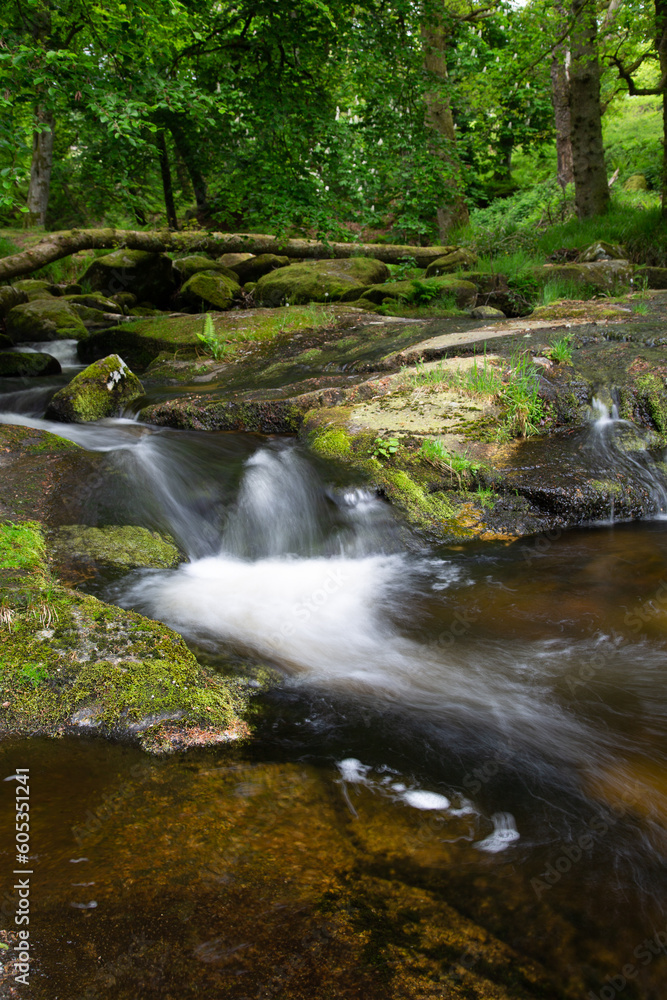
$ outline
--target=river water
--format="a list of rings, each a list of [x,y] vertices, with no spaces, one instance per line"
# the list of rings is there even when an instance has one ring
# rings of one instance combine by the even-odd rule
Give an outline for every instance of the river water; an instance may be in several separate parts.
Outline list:
[[[232,434],[199,434],[152,428],[130,418],[81,426],[48,424],[40,418],[52,386],[26,390],[12,385],[2,401],[0,421],[48,428],[101,455],[93,483],[83,482],[75,519],[82,523],[137,523],[171,532],[188,559],[177,570],[108,575],[89,584],[97,595],[162,620],[183,634],[202,659],[229,672],[251,660],[277,669],[283,681],[258,700],[257,738],[248,748],[227,747],[152,760],[134,749],[88,738],[3,743],[3,778],[30,766],[35,859],[34,962],[29,996],[54,998],[455,997],[664,997],[667,992],[667,631],[667,521],[608,523],[518,541],[430,547],[395,520],[390,508],[358,483],[338,481],[291,440]],[[2,844],[12,843],[11,781],[3,785]],[[613,414],[605,412],[590,432],[608,442]]]

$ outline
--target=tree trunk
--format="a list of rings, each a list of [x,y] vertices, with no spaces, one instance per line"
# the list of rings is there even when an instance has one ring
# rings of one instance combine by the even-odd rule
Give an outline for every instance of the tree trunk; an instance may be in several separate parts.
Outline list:
[[[280,240],[271,235],[259,234],[239,234],[156,231],[143,232],[106,229],[60,231],[50,234],[28,250],[0,259],[0,281],[5,281],[30,272],[54,261],[84,250],[125,248],[159,253],[164,252],[200,251],[220,255],[231,252],[244,252],[257,254],[270,253],[289,256],[298,259],[331,259],[364,256],[390,263],[398,263],[407,258],[414,258],[421,268],[458,248],[451,246],[437,246],[425,247],[406,245],[327,243],[300,239]]]
[[[557,181],[564,190],[567,185],[574,182],[574,177],[571,135],[571,117],[569,101],[570,82],[569,75],[570,52],[567,43],[560,43],[552,49],[551,74],[551,93],[555,120],[557,156]],[[566,12],[559,3],[556,8],[560,19],[557,29],[562,32],[566,21]]]
[[[442,87],[425,92],[425,123],[438,134],[438,142],[434,144],[434,150],[443,163],[443,174],[447,195],[442,205],[437,208],[437,219],[440,238],[444,241],[452,229],[465,224],[469,221],[468,209],[462,192],[461,170],[456,151],[456,134],[449,100],[444,90],[448,76],[446,61],[446,53],[448,37],[444,24],[440,22],[437,26],[423,29],[424,49],[424,68],[442,83]]]
[[[597,49],[596,7],[592,0],[572,0],[572,13],[575,19],[571,36],[570,97],[571,130],[576,209],[579,219],[591,218],[605,213],[608,208],[610,199],[604,157],[602,134],[600,97],[600,73]]]
[[[46,109],[39,107],[36,115],[38,124],[46,128],[34,131],[30,180],[27,201],[28,213],[26,219],[27,224],[32,227],[44,227],[49,199],[51,174],[53,161],[54,127],[54,119],[52,114]]]
[[[172,180],[167,146],[164,131],[160,130],[157,135],[156,142],[159,158],[163,189],[167,222],[168,227],[174,230],[178,230],[178,223],[174,201]]]
[[[203,223],[208,215],[209,210],[206,181],[200,169],[197,151],[194,147],[182,123],[175,114],[168,117],[168,125],[176,147],[187,169],[193,189],[196,202],[198,220]]]
[[[661,79],[667,82],[667,0],[655,0],[656,40],[656,47],[658,51]],[[662,198],[662,217],[667,219],[667,85],[663,81],[662,93],[663,119],[663,154],[661,188]]]

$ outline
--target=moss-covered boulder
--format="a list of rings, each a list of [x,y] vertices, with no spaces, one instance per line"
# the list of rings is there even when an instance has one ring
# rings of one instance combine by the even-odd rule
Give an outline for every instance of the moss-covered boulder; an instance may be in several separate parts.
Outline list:
[[[250,259],[256,255],[249,253],[226,253],[218,258],[218,262],[226,267],[233,269],[241,262]]]
[[[227,266],[204,255],[189,255],[189,256],[178,259],[173,262],[173,267],[176,277],[182,285],[189,280],[193,275],[205,271],[211,271],[225,275],[235,281],[237,280],[236,274]]]
[[[434,277],[451,273],[458,270],[473,268],[477,262],[477,255],[473,252],[464,248],[455,248],[449,253],[435,260],[426,269],[426,277]]]
[[[27,297],[28,302],[36,299],[57,297],[61,295],[61,290],[59,286],[45,280],[35,279],[25,279],[14,282],[14,287],[17,290],[23,292]]]
[[[0,691],[3,710],[0,714],[0,734],[57,733],[80,727],[150,741],[151,729],[169,720],[177,723],[182,739],[190,728],[229,738],[245,729],[236,712],[245,703],[239,687],[203,670],[177,634],[161,624],[60,586],[49,574],[42,528],[37,522],[0,523]]]
[[[60,364],[57,359],[48,354],[39,352],[21,352],[9,351],[0,353],[0,377],[34,377],[59,374],[62,370]]]
[[[27,302],[28,298],[27,294],[14,286],[0,286],[0,318],[5,318],[11,309],[16,306]]]
[[[477,298],[477,287],[474,283],[447,276],[419,280],[405,280],[373,285],[362,292],[360,300],[380,305],[387,301],[402,301],[413,305],[424,304],[444,298],[451,297],[459,308],[469,308],[474,306]]]
[[[194,274],[181,288],[181,296],[188,305],[200,311],[206,311],[210,309],[225,310],[231,308],[233,301],[241,295],[241,288],[235,277],[230,277],[226,274],[212,270],[206,270]]]
[[[260,278],[253,292],[255,300],[263,305],[274,307],[287,304],[291,305],[312,302],[353,301],[359,298],[366,287],[388,280],[389,270],[385,264],[373,259],[360,257],[337,260],[324,260],[292,265],[272,271]]]
[[[290,258],[286,256],[280,256],[273,254],[262,254],[260,255],[251,257],[234,265],[233,269],[237,274],[239,282],[244,285],[250,282],[257,282],[261,277],[274,271],[288,266],[290,263]]]
[[[93,292],[93,293],[70,295],[63,296],[63,300],[68,302],[71,306],[81,306],[102,312],[122,314],[124,310],[122,305],[115,300],[101,294]]]
[[[57,529],[50,543],[54,558],[59,567],[68,566],[86,570],[99,566],[112,567],[123,571],[141,567],[160,569],[174,568],[182,559],[173,541],[169,537],[136,525],[107,525],[100,527],[92,527],[84,525],[69,525]]]
[[[623,187],[624,190],[632,192],[648,190],[648,184],[646,176],[642,174],[633,174],[624,182]]]
[[[65,300],[53,298],[36,299],[12,308],[6,318],[6,331],[15,344],[63,339],[85,340],[88,335],[86,328],[82,320]]]
[[[582,289],[590,288],[604,292],[619,292],[630,287],[634,276],[635,267],[626,260],[619,260],[611,259],[579,264],[549,265],[535,269],[533,274],[539,285],[543,286],[549,282],[556,280],[569,282]]]
[[[161,307],[167,305],[176,287],[171,259],[167,255],[123,249],[96,258],[81,277],[81,282],[87,282],[92,290],[110,296],[125,292],[133,293],[139,302],[147,301]]]
[[[111,355],[92,364],[79,374],[66,386],[54,395],[49,404],[46,415],[48,419],[77,423],[83,423],[121,415],[130,403],[144,394],[143,385],[118,355]]]
[[[623,247],[617,244],[612,244],[602,240],[598,240],[581,252],[577,258],[577,263],[590,263],[599,261],[618,260],[628,261],[627,254]]]
[[[481,305],[474,308],[470,311],[471,318],[478,319],[502,319],[506,318],[505,313],[501,310],[491,306],[485,305]]]

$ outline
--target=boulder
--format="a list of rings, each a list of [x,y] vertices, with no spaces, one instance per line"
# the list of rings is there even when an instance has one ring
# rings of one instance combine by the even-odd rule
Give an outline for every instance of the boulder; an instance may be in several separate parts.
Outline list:
[[[225,310],[231,307],[235,298],[240,297],[241,289],[235,278],[228,277],[227,274],[210,270],[206,270],[194,274],[183,286],[181,290],[181,296],[187,304],[200,311],[205,311],[209,309]]]
[[[81,282],[87,282],[92,290],[111,296],[124,292],[129,292],[136,296],[138,301],[147,301],[158,306],[167,306],[175,288],[172,260],[164,254],[122,249],[96,258],[81,277]]]
[[[451,273],[457,270],[464,269],[469,269],[475,266],[477,262],[477,255],[471,251],[464,248],[455,248],[449,253],[435,260],[427,267],[425,276],[429,278]]]
[[[92,364],[73,378],[70,383],[53,396],[47,408],[46,415],[47,419],[77,423],[83,423],[122,415],[129,403],[145,394],[142,384],[118,355],[111,355]]]
[[[579,254],[577,258],[577,263],[588,263],[600,261],[618,260],[627,261],[627,254],[622,246],[602,241],[597,241]]]
[[[250,253],[226,253],[218,258],[218,263],[234,270],[238,264],[255,256]]]
[[[0,286],[0,318],[5,318],[11,309],[18,305],[26,303],[29,300],[27,294],[14,286]]]
[[[194,275],[201,272],[208,271],[223,274],[237,282],[237,277],[233,270],[218,261],[215,261],[203,255],[192,255],[173,261],[173,268],[180,283],[182,284],[186,282]]]
[[[233,269],[238,277],[239,282],[243,285],[249,282],[256,282],[265,275],[270,273],[275,270],[286,267],[290,264],[290,258],[286,256],[280,256],[268,253],[251,257],[234,265]]]
[[[101,565],[127,570],[142,567],[164,569],[175,567],[182,560],[178,550],[170,537],[134,525],[91,527],[84,525],[68,525],[58,529],[52,541],[53,553],[59,562]]]
[[[62,370],[60,364],[57,359],[46,353],[34,352],[18,352],[9,351],[0,353],[0,377],[34,377],[59,374]]]
[[[458,308],[469,308],[474,306],[478,292],[476,285],[470,281],[460,280],[448,276],[444,276],[416,281],[406,280],[373,285],[363,291],[360,297],[360,302],[367,301],[379,305],[387,301],[401,301],[412,305],[419,304],[420,300],[419,288],[433,290],[437,293],[430,299],[422,297],[421,304],[426,304],[430,301],[434,301],[450,295],[454,297]]]
[[[626,260],[603,260],[594,262],[581,264],[552,265],[536,268],[533,273],[538,282],[542,285],[554,279],[569,281],[582,288],[588,286],[603,292],[614,292],[623,287],[630,286],[634,276],[635,267]]]
[[[137,305],[138,301],[137,296],[129,292],[122,292],[109,296],[111,300],[116,302],[125,313]]]
[[[28,302],[36,299],[58,297],[61,293],[60,287],[45,280],[33,279],[23,279],[14,283],[13,288],[26,294]]]
[[[627,179],[623,185],[623,189],[627,191],[643,191],[648,189],[648,185],[646,177],[642,174],[633,174]]]
[[[388,280],[389,271],[385,263],[369,258],[359,257],[333,260],[322,260],[282,267],[267,274],[260,278],[253,292],[255,300],[262,305],[274,307],[286,304],[292,305],[313,302],[352,301],[358,299],[366,287]]]
[[[104,296],[100,293],[89,293],[87,294],[76,294],[63,296],[63,300],[68,302],[73,306],[81,306],[102,312],[123,314],[123,307],[117,301]]]
[[[6,327],[7,333],[14,343],[68,339],[83,340],[89,335],[81,319],[67,302],[61,299],[46,298],[35,300],[16,306],[10,310],[6,318]]]
[[[505,313],[501,310],[487,305],[482,305],[474,308],[470,311],[471,318],[478,319],[505,319],[506,317]]]

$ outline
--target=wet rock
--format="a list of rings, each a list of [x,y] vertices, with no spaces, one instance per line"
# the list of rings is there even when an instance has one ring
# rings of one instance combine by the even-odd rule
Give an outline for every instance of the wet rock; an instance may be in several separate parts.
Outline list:
[[[136,296],[139,302],[146,301],[161,307],[167,305],[176,287],[171,259],[163,254],[122,249],[96,258],[81,277],[81,282],[87,282],[92,290],[110,296],[125,292],[129,292]]]
[[[421,301],[432,302],[450,296],[454,299],[458,308],[469,308],[475,305],[478,293],[476,285],[469,281],[444,276],[442,277],[428,278],[421,281],[407,280],[375,284],[364,290],[360,296],[360,302],[367,301],[379,305],[385,302],[402,301],[411,304],[417,304]],[[427,290],[433,290],[436,294],[426,300]]]
[[[22,343],[63,339],[86,340],[88,333],[82,320],[66,301],[52,298],[40,299],[13,307],[6,317],[6,331],[15,344]]]
[[[14,286],[0,286],[0,318],[5,318],[11,309],[18,305],[28,302],[28,294]]]
[[[506,318],[505,313],[501,310],[491,306],[485,305],[474,307],[470,312],[471,318],[480,319],[502,319]]]
[[[60,364],[57,359],[48,354],[39,352],[9,352],[0,352],[0,377],[34,377],[59,374],[62,370]]]
[[[290,258],[285,256],[280,256],[272,254],[262,254],[247,259],[233,266],[233,270],[237,273],[240,284],[245,285],[249,282],[256,282],[265,275],[270,273],[275,270],[286,267],[290,264]]]
[[[173,262],[173,268],[179,281],[183,284],[196,274],[207,271],[222,274],[235,281],[237,280],[236,274],[230,268],[220,261],[216,261],[203,255],[192,255],[178,259]]]
[[[181,295],[187,304],[201,311],[206,311],[210,309],[223,310],[231,308],[234,300],[240,296],[241,290],[236,278],[227,276],[234,273],[230,271],[224,273],[211,270],[196,272],[181,288]]]
[[[91,527],[83,525],[69,525],[58,529],[50,543],[56,561],[61,565],[77,564],[87,566],[103,565],[125,570],[141,567],[161,569],[173,568],[183,559],[171,538],[138,526],[124,525],[108,525],[100,527]]]
[[[94,363],[76,376],[71,382],[52,397],[46,412],[47,419],[78,423],[88,422],[121,415],[130,403],[144,394],[143,385],[118,355],[112,355]]]
[[[435,260],[427,267],[425,276],[429,278],[451,273],[458,270],[473,268],[477,262],[477,255],[471,251],[463,248],[455,248],[449,253]]]
[[[266,306],[305,304],[311,302],[351,301],[358,299],[366,287],[386,280],[389,276],[389,270],[383,262],[361,257],[336,260],[324,260],[292,265],[274,270],[260,278],[253,292],[256,301]]]

